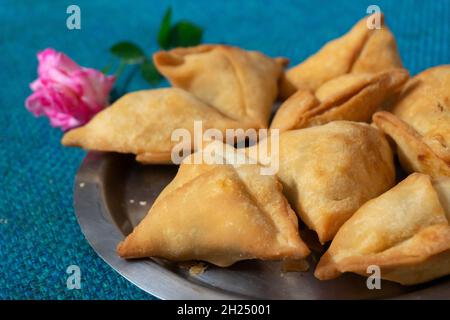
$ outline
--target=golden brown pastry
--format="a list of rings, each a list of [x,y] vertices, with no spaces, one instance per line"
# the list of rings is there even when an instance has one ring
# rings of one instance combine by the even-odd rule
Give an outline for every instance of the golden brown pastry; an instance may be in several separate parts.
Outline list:
[[[388,71],[377,73],[352,73],[339,76],[325,83],[317,89],[315,93],[308,90],[299,90],[282,104],[275,115],[270,127],[280,129],[281,132],[289,130],[324,124],[336,120],[348,120],[353,121],[368,122],[376,111],[382,107],[384,103],[394,97],[401,89],[404,84],[408,79],[409,75],[407,71],[403,69],[392,69]]]
[[[229,118],[245,123],[254,128],[267,128],[272,106],[278,94],[278,81],[287,62],[284,58],[273,59],[257,51],[246,51],[239,48],[223,45],[201,45],[196,47],[186,48],[178,48],[168,51],[156,52],[153,57],[155,65],[159,72],[165,76],[173,86],[182,88],[194,94],[200,99],[214,107]]]
[[[377,126],[393,138],[397,145],[400,160],[405,169],[410,172],[416,171],[428,174],[434,177],[443,175],[450,176],[450,65],[444,65],[432,68],[421,73],[410,80],[404,88],[398,101],[391,110],[392,114],[384,112],[375,114],[373,119]]]
[[[164,88],[166,89],[147,90],[130,93],[122,97],[111,106],[98,113],[89,123],[82,127],[74,129],[64,135],[62,143],[67,146],[78,146],[88,150],[111,151],[136,154],[136,160],[145,163],[171,163],[171,149],[180,142],[171,140],[172,132],[178,128],[186,128],[194,137],[194,120],[201,120],[203,129],[214,128],[220,130],[224,135],[227,128],[238,128],[249,129],[246,125],[225,116],[218,111],[184,90],[176,88]]]
[[[392,114],[388,112],[377,112],[373,117],[374,123],[395,141],[400,162],[403,168],[408,172],[419,172],[427,174],[433,177],[446,176],[450,176],[450,164],[438,156],[432,148],[425,141],[423,137],[408,124]]]
[[[374,19],[375,15],[361,19],[347,34],[339,38],[329,42],[325,45],[316,53],[303,62],[287,71],[282,79],[280,90],[280,95],[284,100],[293,94],[299,89],[315,91],[324,83],[334,78],[347,73],[375,73],[387,70],[393,68],[401,68],[402,64],[399,56],[395,39],[392,33],[384,23],[384,19],[381,15],[381,29],[369,29],[367,26],[367,19]]]
[[[254,153],[268,154],[273,162],[279,161],[279,168],[277,175],[283,185],[283,192],[298,215],[309,228],[316,231],[320,241],[324,243],[332,239],[342,225],[362,204],[386,191],[395,184],[395,172],[392,153],[389,144],[380,131],[368,124],[345,121],[336,121],[324,125],[304,129],[288,131],[279,135],[279,148],[267,143],[267,151],[265,141],[248,149],[248,153],[255,159]]]
[[[381,278],[409,285],[428,281],[450,273],[450,178],[444,177],[433,180],[427,175],[414,173],[396,186],[382,195],[366,203],[341,227],[328,250],[322,257],[315,271],[315,276],[322,280],[332,279],[345,272],[352,272],[368,277],[367,268],[372,265],[380,266]]]
[[[297,218],[282,193],[282,186],[274,176],[260,174],[260,167],[255,164],[246,164],[236,167],[229,164],[186,164],[187,160],[194,156],[185,159],[173,181],[167,186],[157,199],[147,215],[126,239],[118,245],[119,256],[126,258],[159,257],[174,261],[200,260],[224,267],[244,259],[281,260],[285,259],[294,260],[301,259],[309,254],[309,250],[299,236]]]

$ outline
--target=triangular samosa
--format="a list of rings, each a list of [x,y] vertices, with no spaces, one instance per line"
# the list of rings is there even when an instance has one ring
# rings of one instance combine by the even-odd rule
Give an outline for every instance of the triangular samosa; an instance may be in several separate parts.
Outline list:
[[[254,128],[267,128],[272,106],[278,94],[278,81],[287,62],[284,58],[273,59],[257,51],[248,51],[235,47],[223,45],[201,45],[196,47],[186,48],[178,48],[167,51],[156,52],[153,57],[156,68],[168,79],[173,86],[185,89],[212,106],[228,117],[246,124]]]
[[[433,149],[419,133],[408,124],[392,114],[388,112],[377,112],[373,117],[374,123],[395,141],[400,162],[403,168],[408,172],[419,172],[427,174],[433,177],[447,176],[450,177],[450,163],[439,157]]]
[[[414,173],[387,192],[363,205],[341,228],[336,235],[328,250],[322,257],[315,271],[316,277],[322,280],[332,279],[345,272],[351,272],[370,277],[369,266],[376,266],[380,268],[381,278],[409,285],[428,281],[450,273],[450,178],[444,177],[433,180],[428,176],[420,173]]]
[[[118,247],[118,254],[125,258],[158,257],[174,261],[200,260],[224,267],[244,259],[281,260],[297,260],[309,255],[309,250],[299,236],[297,218],[282,193],[282,187],[275,176],[261,175],[261,167],[255,164],[245,164],[238,166],[227,164],[187,164],[196,154],[184,159],[175,178],[161,193],[146,216],[126,239]]]
[[[277,128],[283,131],[324,124],[336,120],[346,120],[364,122],[368,122],[377,110],[384,107],[384,104],[392,98],[399,92],[409,76],[408,72],[403,69],[392,69],[392,70],[379,73],[356,73],[346,74],[333,79],[325,83],[314,93],[308,90],[299,90],[282,104],[275,115],[270,128]]]
[[[428,69],[411,79],[405,86],[398,101],[393,107],[390,114],[385,112],[374,115],[374,122],[383,130],[395,140],[402,165],[409,171],[418,171],[435,177],[442,175],[450,176],[450,65],[443,65]]]
[[[278,161],[278,168],[277,176],[283,185],[283,191],[293,208],[306,225],[317,233],[320,241],[324,243],[332,239],[344,222],[351,217],[356,210],[367,201],[383,193],[395,184],[395,171],[391,149],[387,141],[381,132],[369,124],[345,121],[335,121],[324,125],[303,129],[288,131],[280,134],[278,147],[264,140],[247,150],[253,159],[257,157],[251,154],[267,154],[273,168]]]
[[[398,51],[395,39],[392,33],[384,23],[384,18],[382,14],[376,14],[361,19],[348,33],[337,39],[331,41],[326,44],[316,53],[303,62],[287,71],[282,79],[280,90],[281,97],[285,99],[292,95],[299,89],[315,91],[324,83],[334,78],[347,73],[375,73],[387,70],[393,68],[402,68],[402,63]],[[380,28],[376,28],[376,25],[372,24],[370,29],[368,23],[379,18]]]
[[[64,135],[62,143],[67,146],[78,146],[90,150],[111,151],[136,154],[136,160],[145,163],[171,163],[171,150],[180,141],[172,141],[171,136],[175,129],[183,128],[188,130],[194,138],[194,120],[202,121],[202,127],[204,131],[210,128],[219,129],[225,138],[225,129],[235,129],[239,128],[248,129],[245,124],[228,118],[212,107],[206,104],[188,92],[177,88],[160,89],[139,91],[127,94],[113,104],[96,115],[89,123],[82,127],[74,129]]]

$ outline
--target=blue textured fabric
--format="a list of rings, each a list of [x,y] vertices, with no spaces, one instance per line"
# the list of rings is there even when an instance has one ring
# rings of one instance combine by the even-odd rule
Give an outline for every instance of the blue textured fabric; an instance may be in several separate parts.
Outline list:
[[[273,56],[281,55],[291,58],[292,63],[297,63],[320,48],[325,42],[344,33],[365,14],[369,4],[378,4],[385,13],[388,23],[396,36],[404,64],[413,74],[432,66],[450,62],[450,0],[418,1],[411,0],[305,1],[213,1],[209,0],[173,1],[102,0],[96,1],[49,1],[1,0],[0,19],[1,23],[0,44],[0,178],[0,299],[154,299],[125,280],[98,257],[85,240],[76,221],[72,205],[72,185],[78,167],[85,153],[79,149],[64,148],[60,145],[61,131],[49,126],[46,118],[36,119],[24,109],[24,100],[30,92],[28,85],[36,76],[36,52],[48,47],[63,51],[83,66],[103,68],[109,59],[108,48],[119,40],[133,40],[150,52],[157,49],[155,38],[159,23],[166,6],[171,4],[174,10],[174,19],[188,18],[205,28],[204,42],[221,42],[259,50]],[[70,31],[66,28],[66,7],[74,3],[81,7],[82,29]],[[82,273],[82,290],[68,290],[66,286],[66,267],[72,264],[80,266]],[[131,84],[130,90],[147,88],[145,82],[137,77]]]

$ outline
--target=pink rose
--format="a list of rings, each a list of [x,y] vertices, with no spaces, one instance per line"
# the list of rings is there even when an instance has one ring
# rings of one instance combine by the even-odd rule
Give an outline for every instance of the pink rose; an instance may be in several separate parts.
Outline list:
[[[36,116],[44,115],[48,117],[52,126],[57,127],[61,127],[65,131],[71,128],[85,124],[98,112],[108,105],[109,93],[115,81],[115,76],[106,76],[100,71],[93,69],[81,67],[63,53],[62,53],[49,48],[37,54],[39,63],[38,70],[38,78],[29,85],[34,92],[26,100],[25,104],[27,109]]]

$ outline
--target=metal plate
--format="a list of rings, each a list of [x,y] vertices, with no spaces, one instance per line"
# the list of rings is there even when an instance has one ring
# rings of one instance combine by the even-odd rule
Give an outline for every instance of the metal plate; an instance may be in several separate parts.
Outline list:
[[[76,177],[74,203],[76,214],[80,225],[87,239],[96,252],[113,268],[127,279],[146,292],[163,299],[373,299],[382,298],[427,299],[446,298],[450,297],[450,278],[446,277],[423,285],[406,287],[387,281],[382,281],[381,290],[370,290],[366,288],[366,278],[351,274],[345,274],[335,280],[327,281],[318,281],[313,275],[315,264],[311,259],[309,272],[295,272],[283,273],[279,262],[247,261],[240,262],[228,268],[209,267],[203,274],[196,276],[190,275],[187,269],[172,263],[158,259],[146,259],[131,261],[123,260],[116,255],[116,246],[145,215],[160,192],[171,180],[176,175],[177,166],[143,166],[134,161],[133,156],[110,153],[90,152],[84,160]]]

